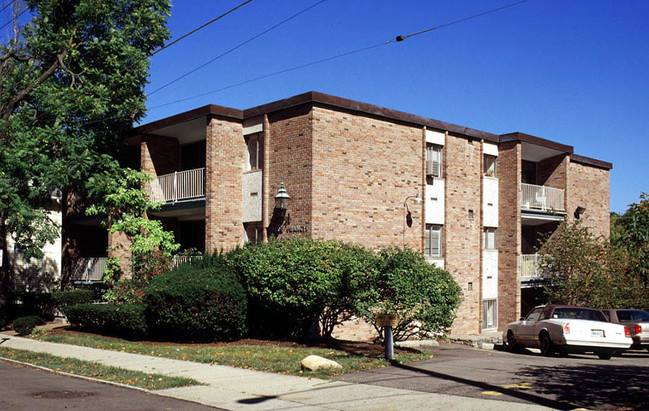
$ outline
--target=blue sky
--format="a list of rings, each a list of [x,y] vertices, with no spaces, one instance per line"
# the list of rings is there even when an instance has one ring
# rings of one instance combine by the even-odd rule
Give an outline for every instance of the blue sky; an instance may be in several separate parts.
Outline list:
[[[514,0],[472,0],[440,1],[328,0],[172,85],[154,93],[156,89],[319,1],[257,0],[153,57],[145,123],[207,104],[215,104],[244,109],[314,90],[499,134],[518,131],[572,145],[576,153],[614,163],[611,178],[611,210],[621,212],[648,190],[649,141],[646,137],[649,113],[649,2],[642,0],[533,0],[488,15],[358,53],[178,103],[169,103],[250,80],[261,76],[394,39],[397,35],[413,33],[508,4]],[[176,0],[168,24],[175,38],[232,8],[244,0]]]

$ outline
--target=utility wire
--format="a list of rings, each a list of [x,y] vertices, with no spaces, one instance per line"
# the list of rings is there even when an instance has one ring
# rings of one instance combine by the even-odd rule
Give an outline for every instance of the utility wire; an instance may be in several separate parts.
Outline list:
[[[149,110],[152,110],[216,93],[232,88],[289,72],[319,64],[358,53],[390,44],[396,42],[401,42],[408,38],[416,36],[463,22],[492,13],[530,1],[531,0],[521,0],[516,2],[457,20],[406,35],[400,35],[393,39],[383,42],[342,53],[300,65],[295,66],[237,83],[233,84],[192,96],[150,107]],[[159,91],[162,87],[154,91]],[[170,83],[163,86],[166,87]]]
[[[170,47],[175,44],[184,39],[217,21],[253,1],[254,0],[247,0],[226,12],[209,21],[193,30],[189,32],[169,43],[150,53],[147,57],[150,57]]]
[[[167,87],[181,80],[212,63],[249,43],[273,30],[317,6],[327,0],[321,0],[316,3],[285,19],[278,23],[263,31],[243,42],[231,48],[217,56],[178,77],[171,81],[166,83],[149,93],[148,97]]]
[[[12,0],[12,1],[8,3],[1,9],[0,8],[0,13],[2,12],[14,3],[17,0]]]
[[[6,23],[2,26],[1,25],[0,30],[4,29],[6,27],[12,23],[16,20],[23,14],[27,11],[29,10],[29,8],[25,8],[17,15],[11,19]]]

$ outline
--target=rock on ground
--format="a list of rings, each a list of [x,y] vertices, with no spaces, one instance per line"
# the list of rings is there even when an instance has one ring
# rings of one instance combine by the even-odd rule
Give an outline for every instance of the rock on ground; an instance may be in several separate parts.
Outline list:
[[[342,370],[342,365],[332,360],[327,359],[319,356],[314,355],[310,355],[301,360],[301,367],[308,370],[315,371],[323,369],[328,370]]]

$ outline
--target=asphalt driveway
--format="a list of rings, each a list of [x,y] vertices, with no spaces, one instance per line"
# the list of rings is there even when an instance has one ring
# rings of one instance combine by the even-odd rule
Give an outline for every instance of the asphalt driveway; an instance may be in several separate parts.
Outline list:
[[[614,357],[610,360],[601,360],[593,355],[570,355],[566,357],[543,357],[535,350],[527,350],[523,353],[511,353],[499,350],[480,350],[457,344],[443,344],[431,350],[432,359],[404,365],[397,365],[386,368],[343,375],[339,377],[345,381],[451,395],[528,403],[560,409],[588,408],[593,409],[649,409],[649,351],[626,352],[620,357]]]

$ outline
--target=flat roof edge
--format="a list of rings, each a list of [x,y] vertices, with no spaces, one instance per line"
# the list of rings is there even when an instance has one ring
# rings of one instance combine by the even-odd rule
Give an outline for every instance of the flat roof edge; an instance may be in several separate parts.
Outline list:
[[[574,153],[574,148],[571,146],[563,144],[553,141],[523,133],[519,132],[515,132],[504,134],[499,136],[499,142],[519,141],[542,146],[564,152],[570,154]]]
[[[243,121],[243,111],[238,109],[222,106],[210,104],[165,118],[133,128],[133,135],[143,134],[167,127],[196,119],[203,116],[213,116],[231,118],[239,121]]]
[[[583,156],[576,154],[572,154],[570,157],[571,162],[573,162],[581,164],[595,167],[600,168],[607,170],[611,170],[613,167],[612,163]]]

